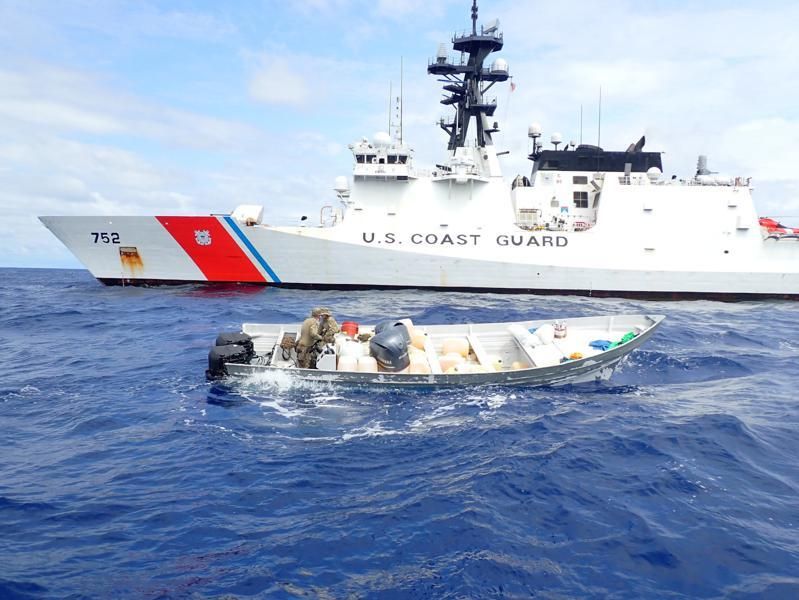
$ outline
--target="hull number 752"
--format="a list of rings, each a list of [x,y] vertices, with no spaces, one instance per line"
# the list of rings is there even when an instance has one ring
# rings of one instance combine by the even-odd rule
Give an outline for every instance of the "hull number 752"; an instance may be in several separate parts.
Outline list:
[[[120,244],[120,238],[119,233],[115,232],[91,232],[90,235],[93,236],[93,241],[96,245],[98,243],[111,244]]]

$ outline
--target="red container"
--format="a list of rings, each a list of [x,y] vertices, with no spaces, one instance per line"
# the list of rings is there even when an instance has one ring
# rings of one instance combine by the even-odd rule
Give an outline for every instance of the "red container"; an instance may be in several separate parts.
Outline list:
[[[351,337],[355,337],[358,333],[359,327],[358,323],[349,321],[344,321],[341,325],[341,331],[347,335]]]

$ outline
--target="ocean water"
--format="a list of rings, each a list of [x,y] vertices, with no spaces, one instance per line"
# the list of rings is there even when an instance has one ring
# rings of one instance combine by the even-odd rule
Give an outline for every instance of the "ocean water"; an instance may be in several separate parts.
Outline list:
[[[318,292],[245,287],[106,288],[84,271],[0,269],[0,598],[783,598],[799,598],[799,302],[665,302],[408,291]],[[338,318],[368,322],[405,315],[420,323],[497,321],[628,312],[664,313],[669,316],[659,332],[605,384],[541,389],[502,387],[433,391],[298,385],[289,378],[256,378],[229,385],[204,381],[207,353],[218,331],[236,330],[243,321],[288,322],[299,320],[317,303],[330,306]]]

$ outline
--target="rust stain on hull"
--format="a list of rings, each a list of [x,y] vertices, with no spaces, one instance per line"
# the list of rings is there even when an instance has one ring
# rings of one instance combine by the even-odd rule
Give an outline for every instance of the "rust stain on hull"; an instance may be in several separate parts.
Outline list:
[[[135,275],[138,274],[144,270],[144,265],[141,256],[140,256],[136,247],[131,247],[121,246],[119,249],[120,259],[123,269],[124,269]]]

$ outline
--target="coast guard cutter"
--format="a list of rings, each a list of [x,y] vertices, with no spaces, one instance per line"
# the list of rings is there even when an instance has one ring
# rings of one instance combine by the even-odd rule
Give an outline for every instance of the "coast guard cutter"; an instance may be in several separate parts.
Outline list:
[[[336,180],[336,200],[321,209],[321,223],[310,226],[270,226],[261,223],[263,207],[245,205],[224,216],[42,216],[42,221],[102,283],[110,284],[151,284],[201,282],[235,282],[318,288],[377,288],[410,287],[451,290],[563,293],[610,296],[747,298],[752,297],[799,297],[799,232],[756,214],[748,178],[721,178],[711,173],[703,156],[693,177],[685,180],[663,180],[660,153],[643,151],[644,138],[623,151],[607,151],[597,146],[564,144],[553,134],[553,149],[542,149],[540,126],[530,125],[532,173],[506,182],[491,135],[499,129],[493,118],[497,105],[486,93],[509,78],[508,64],[502,59],[487,60],[504,45],[497,21],[479,28],[474,0],[471,30],[451,39],[455,55],[443,44],[427,69],[443,83],[443,104],[454,108],[452,118],[439,122],[448,139],[446,159],[429,171],[415,168],[410,147],[385,133],[352,144],[353,174]]]

